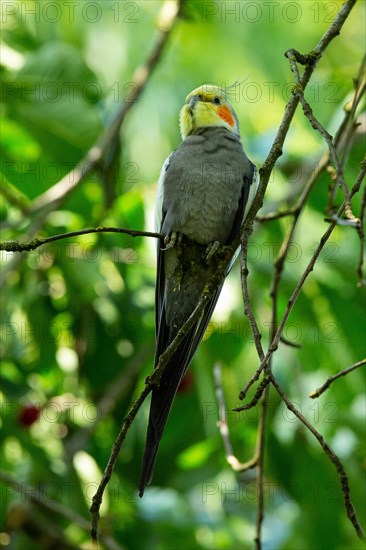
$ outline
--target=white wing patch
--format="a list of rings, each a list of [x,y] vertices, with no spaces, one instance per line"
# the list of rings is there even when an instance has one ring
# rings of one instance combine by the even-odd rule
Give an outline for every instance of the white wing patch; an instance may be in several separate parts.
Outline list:
[[[259,181],[257,168],[254,165],[254,170],[253,177],[250,188],[246,205],[244,211],[243,217],[242,220],[243,224],[251,207],[258,189]]]
[[[164,191],[164,185],[165,174],[169,166],[171,157],[173,153],[171,153],[164,163],[159,176],[155,207],[155,232],[159,233],[161,228],[162,220],[163,201]]]

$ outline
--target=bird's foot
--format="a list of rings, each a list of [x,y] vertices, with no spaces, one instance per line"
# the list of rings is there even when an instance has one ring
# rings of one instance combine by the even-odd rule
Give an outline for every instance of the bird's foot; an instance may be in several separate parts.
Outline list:
[[[212,258],[216,253],[220,246],[220,245],[219,241],[212,241],[214,242],[208,244],[203,254],[203,258],[204,258],[206,263],[208,264],[210,263]]]
[[[167,246],[161,250],[165,251],[175,247],[177,243],[179,245],[180,245],[182,240],[182,234],[178,233],[174,231],[169,235],[165,236],[164,240],[164,244]]]

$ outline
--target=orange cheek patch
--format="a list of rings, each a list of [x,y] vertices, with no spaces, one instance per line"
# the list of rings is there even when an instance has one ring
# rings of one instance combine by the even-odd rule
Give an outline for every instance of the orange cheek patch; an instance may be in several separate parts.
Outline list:
[[[233,127],[235,126],[235,122],[233,117],[230,111],[226,106],[222,106],[217,109],[218,114],[220,117],[222,119],[231,126]]]

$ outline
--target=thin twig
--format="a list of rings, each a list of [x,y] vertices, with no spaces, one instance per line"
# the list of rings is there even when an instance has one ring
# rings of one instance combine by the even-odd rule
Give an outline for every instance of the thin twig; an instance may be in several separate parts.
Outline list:
[[[265,357],[261,343],[262,336],[257,323],[256,323],[250,302],[248,286],[248,282],[247,281],[249,273],[247,262],[247,256],[248,244],[253,228],[253,223],[246,223],[242,234],[241,241],[242,252],[240,257],[241,267],[241,281],[243,294],[244,310],[245,315],[249,318],[254,339],[254,343],[256,348],[257,353],[261,361],[263,361]],[[243,399],[242,395],[239,399]]]
[[[350,131],[354,131],[357,126],[356,124],[353,128],[351,123],[355,114],[357,108],[366,90],[366,82],[360,87],[358,86],[365,69],[366,61],[366,56],[362,62],[359,70],[358,77],[355,79],[356,83],[356,88],[352,99],[345,107],[345,113],[344,118],[337,131],[333,140],[335,151],[341,145],[352,142],[351,138]],[[296,205],[290,208],[273,212],[263,215],[257,215],[255,220],[260,222],[273,221],[285,217],[294,216],[306,200],[319,174],[327,167],[329,160],[329,150],[323,156],[318,165],[314,169],[309,177],[308,181],[305,185],[302,193]],[[343,155],[341,166],[344,164],[345,158]],[[328,203],[327,210],[331,210],[331,207]],[[344,225],[349,224],[345,220]],[[290,50],[287,54],[293,50]]]
[[[296,227],[301,213],[306,203],[308,197],[317,179],[319,174],[327,165],[331,154],[333,155],[334,161],[339,168],[338,158],[336,151],[336,146],[339,142],[344,132],[347,128],[347,122],[349,118],[347,111],[334,140],[334,144],[328,142],[328,152],[324,154],[321,160],[312,172],[296,205],[289,211],[293,216],[293,221],[283,241],[277,258],[274,264],[275,269],[273,275],[270,293],[272,300],[272,319],[271,323],[272,331],[272,337],[274,336],[277,326],[277,306],[279,287],[283,271],[289,248],[292,242]],[[292,56],[290,56],[290,63],[296,79],[299,83],[299,75],[297,66]],[[350,219],[344,220],[344,223],[355,225],[360,232],[359,221],[349,215]],[[252,383],[258,379],[255,374],[254,380],[251,379],[240,395],[244,397]],[[321,127],[320,123],[314,122],[314,116],[311,120],[316,128],[323,134],[327,135],[326,130]],[[348,189],[346,189],[346,210],[350,203]],[[283,333],[279,340],[289,344],[284,338]],[[296,343],[293,347],[300,347]],[[275,220],[275,215],[270,218]],[[302,91],[300,96],[304,98]],[[339,224],[338,217],[336,222]],[[320,128],[316,127],[318,123]]]
[[[233,411],[238,412],[251,409],[252,408],[257,405],[258,402],[262,396],[264,391],[268,384],[269,384],[270,380],[268,377],[264,377],[260,384],[258,386],[255,394],[252,400],[244,405],[241,406],[233,409]]]
[[[326,153],[312,171],[296,204],[292,209],[293,221],[283,242],[280,249],[279,254],[275,262],[275,270],[272,281],[270,295],[273,297],[277,296],[278,291],[285,260],[288,252],[289,247],[292,241],[292,237],[299,219],[300,214],[306,203],[308,197],[320,173],[327,165],[329,158],[329,153]],[[241,400],[245,398],[249,389],[259,378],[262,368],[258,368],[240,393],[239,398]],[[275,309],[272,306],[272,327],[278,323],[274,314]],[[259,355],[258,341],[258,335],[260,334],[258,326],[256,326],[256,337],[255,341],[257,349]],[[244,285],[248,274],[247,270],[241,273],[246,276],[242,279]],[[250,238],[248,233],[242,242],[244,256],[244,251],[245,239]],[[263,361],[264,357],[259,356],[260,360]],[[281,339],[284,338],[282,334]]]
[[[344,165],[348,156],[352,143],[354,134],[358,125],[355,121],[356,111],[361,100],[366,91],[365,69],[366,67],[366,54],[361,62],[357,76],[354,80],[354,93],[351,101],[347,103],[344,109],[345,111],[345,118],[341,127],[338,132],[342,135],[336,135],[334,142],[336,146],[341,145],[344,151],[341,164]],[[329,191],[328,202],[326,210],[331,213],[334,209],[334,203],[338,187],[338,183],[336,179]]]
[[[105,232],[108,233],[114,233],[127,234],[133,237],[146,237],[161,238],[160,234],[152,232],[133,230],[123,228],[105,227],[99,227],[97,228],[92,228],[60,234],[49,237],[39,239],[35,239],[27,243],[20,243],[17,241],[8,241],[0,242],[0,250],[2,251],[17,252],[32,251],[45,244],[56,241],[86,234],[101,233]]]
[[[276,350],[286,322],[295,301],[308,275],[311,271],[320,252],[331,232],[330,232],[313,256],[313,262],[308,265],[309,270],[301,280],[290,299],[287,309],[279,327],[273,337],[269,350],[265,357],[261,344],[260,333],[251,308],[246,281],[248,274],[246,264],[242,270],[243,291],[245,311],[249,318],[254,338],[261,364],[251,380],[257,380],[263,367],[274,380],[269,364],[272,354]],[[290,100],[286,107],[285,113],[274,143],[261,171],[261,175],[258,199],[254,201],[250,214],[254,211],[254,216],[261,206],[265,190],[269,180],[269,176],[276,161],[282,152],[282,147],[298,102]],[[300,81],[301,89],[304,90],[314,69],[317,60],[331,40],[337,35],[355,2],[351,1],[344,3],[336,19],[322,38],[314,51],[315,55],[311,57],[311,64],[308,64]],[[258,456],[262,466],[259,470],[259,498],[256,527],[255,543],[258,550],[261,548],[261,528],[263,520],[263,452]],[[350,499],[348,481],[337,456],[337,471],[339,472],[346,504],[347,512],[358,534],[362,533]],[[300,209],[294,214],[295,222],[285,242],[289,247],[296,223],[302,207],[300,202]],[[241,393],[241,399],[251,385],[247,384]],[[279,269],[283,269],[282,259],[279,258]],[[275,282],[272,290],[280,283]],[[328,454],[332,460],[335,455]],[[313,184],[305,191],[309,192]],[[321,436],[315,431],[317,436],[322,440]],[[303,55],[301,62],[306,61]],[[244,226],[244,240],[246,229]],[[295,54],[295,59],[300,59]],[[264,423],[265,417],[261,416]]]
[[[322,250],[337,224],[335,221],[331,224],[321,238],[319,243],[300,280],[296,286],[288,302],[287,308],[284,313],[275,335],[271,342],[270,346],[267,353],[263,358],[260,356],[261,363],[249,382],[245,386],[241,392],[239,398],[243,399],[251,386],[259,377],[262,371],[268,363],[272,355],[277,349],[283,331],[288,318],[306,280],[314,268],[316,262]],[[359,190],[366,173],[366,160],[361,163],[361,169],[354,185],[350,193],[350,198],[352,198]],[[345,201],[338,210],[337,216],[341,217],[345,208]],[[261,344],[255,340],[256,346]],[[255,330],[259,332],[257,324]]]
[[[213,371],[214,375],[214,381],[216,396],[218,404],[219,414],[219,419],[217,423],[224,445],[226,453],[226,458],[227,462],[231,465],[234,470],[236,470],[236,466],[239,461],[238,461],[234,455],[229,433],[226,410],[226,405],[222,386],[221,373],[221,364],[216,364]]]
[[[298,200],[294,207],[284,212],[283,215],[293,215],[293,221],[281,246],[279,254],[275,262],[275,266],[276,270],[273,277],[270,294],[275,295],[277,294],[285,259],[290,245],[292,241],[291,238],[293,235],[301,213],[305,205],[309,195],[319,175],[326,167],[328,163],[330,154],[328,150],[323,156],[310,175]],[[350,114],[348,110],[346,110],[344,118],[335,135],[334,142],[335,148],[341,142],[344,134],[348,127]],[[251,386],[258,380],[263,367],[262,365],[254,374],[244,387],[239,396],[240,399],[244,399]],[[335,214],[330,218],[326,218],[326,221],[334,222],[339,225],[341,218]],[[282,217],[281,212],[273,213],[268,215],[269,220],[275,219]],[[356,91],[352,102],[352,106],[357,106],[360,99]],[[361,168],[360,177],[362,182],[364,175]],[[266,221],[265,215],[262,221]],[[363,210],[361,210],[360,220]],[[347,220],[343,220],[346,225]],[[273,314],[272,316],[272,326],[273,324]]]
[[[286,105],[285,111],[274,141],[267,157],[260,170],[260,178],[258,191],[248,214],[248,219],[254,219],[258,211],[262,206],[264,197],[271,173],[276,162],[282,154],[282,149],[292,120],[299,102],[298,96],[293,95]],[[302,89],[304,91],[320,58],[331,41],[340,34],[341,29],[357,0],[346,0],[340,9],[335,19],[320,40],[314,49],[307,57],[311,62],[307,65],[301,78],[300,83]],[[304,55],[303,59],[307,58]]]
[[[324,218],[324,221],[329,222],[335,222],[339,226],[346,226],[356,228],[359,233],[360,231],[361,219],[356,220],[351,218],[343,219],[338,218],[337,214],[332,214],[331,216]]]
[[[263,369],[262,362],[260,365],[252,376],[243,388],[239,394],[239,398],[240,400],[244,400],[249,390],[252,386],[259,378]],[[263,355],[263,360],[264,358],[264,353]]]
[[[366,83],[361,83],[364,73],[366,62],[366,56],[362,62],[355,83],[355,91],[352,99],[345,108],[345,116],[335,135],[333,142],[335,149],[342,143],[351,143],[350,131],[355,131],[351,124],[357,108],[366,90]],[[303,192],[297,203],[294,207],[275,212],[271,212],[265,215],[257,215],[255,219],[260,222],[273,221],[281,218],[295,215],[305,201],[313,186],[317,177],[327,167],[329,159],[329,151],[323,155],[319,163],[314,169],[307,183],[304,188]],[[299,53],[294,50],[288,50],[285,55],[289,57],[290,65],[299,60]],[[301,90],[305,89],[303,80],[300,80]],[[341,167],[346,159],[343,158]],[[328,204],[327,210],[332,209]],[[292,58],[295,53],[295,59]],[[304,55],[303,59],[307,58]]]
[[[280,219],[284,217],[286,217],[293,216],[295,212],[293,208],[288,208],[290,209],[276,211],[274,212],[269,212],[268,214],[262,215],[257,215],[255,219],[255,221],[262,222],[272,221]]]
[[[281,321],[275,336],[272,341],[268,352],[264,362],[262,362],[266,365],[270,356],[276,350],[285,325],[295,303],[306,280],[314,268],[316,262],[323,248],[337,224],[334,221],[328,228],[321,238],[319,243],[308,265],[293,292],[288,302],[288,304]],[[361,169],[356,181],[350,193],[350,198],[352,198],[359,190],[366,172],[366,160],[361,163]],[[346,207],[346,201],[344,201],[338,212],[338,217],[341,217]]]
[[[266,425],[270,386],[268,384],[265,389],[263,398],[262,399],[262,405],[257,443],[258,463],[258,476],[257,480],[258,492],[258,501],[255,533],[254,542],[256,546],[256,550],[261,550],[262,546],[261,541],[261,532],[264,515],[264,465],[265,445]]]
[[[219,419],[217,423],[221,437],[223,441],[226,455],[226,460],[235,472],[243,472],[256,466],[258,458],[257,454],[254,455],[252,459],[244,463],[241,463],[234,454],[230,438],[230,434],[227,419],[225,398],[222,386],[221,373],[221,367],[219,363],[214,366],[214,379],[216,395],[219,409]]]
[[[308,102],[307,102],[301,89],[297,88],[295,92],[299,97],[305,115],[311,124],[313,128],[317,130],[324,138],[327,144],[334,164],[336,169],[336,179],[340,184],[344,192],[346,204],[345,209],[345,214],[347,219],[352,222],[354,227],[359,228],[360,220],[355,217],[352,211],[352,207],[350,201],[349,192],[345,180],[342,167],[340,162],[333,142],[333,138],[316,118],[311,107]]]
[[[288,229],[280,248],[278,255],[274,263],[274,271],[271,283],[270,295],[272,302],[271,326],[273,335],[277,326],[277,310],[278,294],[286,258],[293,239],[300,215],[304,208],[310,193],[314,186],[320,173],[324,170],[328,163],[329,157],[329,153],[325,153],[312,171],[295,206],[287,212],[293,217],[291,225]],[[249,388],[258,378],[254,374],[254,379],[250,380],[241,393],[240,397],[244,398]],[[275,213],[268,219],[276,219]],[[283,334],[280,339],[283,341]]]
[[[309,397],[314,398],[316,398],[320,396],[323,392],[327,390],[334,381],[339,378],[346,375],[350,372],[363,365],[366,364],[366,359],[362,359],[364,360],[359,361],[347,368],[334,375],[328,377],[328,378],[324,384],[314,391],[309,394]]]
[[[297,348],[295,349],[299,349],[302,347],[301,344],[297,343],[298,342],[293,342],[282,335],[280,338],[280,341],[286,345],[290,347]]]
[[[256,397],[260,398],[264,389],[265,393],[262,399],[262,405],[257,435],[256,451],[253,459],[258,467],[258,475],[257,479],[258,493],[258,501],[256,523],[256,528],[254,540],[257,550],[261,550],[261,528],[264,516],[264,460],[265,432],[269,393],[269,387],[267,383],[268,376],[263,381],[260,385],[260,390],[256,392]],[[257,352],[260,360],[264,360],[264,354],[261,342],[261,335],[252,310],[250,301],[248,285],[248,278],[249,272],[247,262],[247,254],[249,238],[252,232],[253,224],[247,224],[242,235],[241,243],[242,247],[241,260],[241,275],[244,310],[245,315],[248,316]]]
[[[110,456],[97,490],[92,500],[92,504],[90,510],[92,518],[91,523],[91,537],[93,541],[97,542],[99,537],[98,526],[100,516],[99,512],[103,497],[104,491],[111,478],[115,464],[117,460],[122,444],[137,413],[152,388],[150,385],[147,385],[133,404],[124,419],[122,427],[112,448]]]

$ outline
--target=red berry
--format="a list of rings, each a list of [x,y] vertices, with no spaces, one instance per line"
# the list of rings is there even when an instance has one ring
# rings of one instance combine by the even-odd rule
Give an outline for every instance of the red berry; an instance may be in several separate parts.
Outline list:
[[[30,426],[35,423],[38,419],[40,415],[40,407],[30,403],[26,403],[28,404],[21,405],[18,418],[21,425],[26,426]]]

